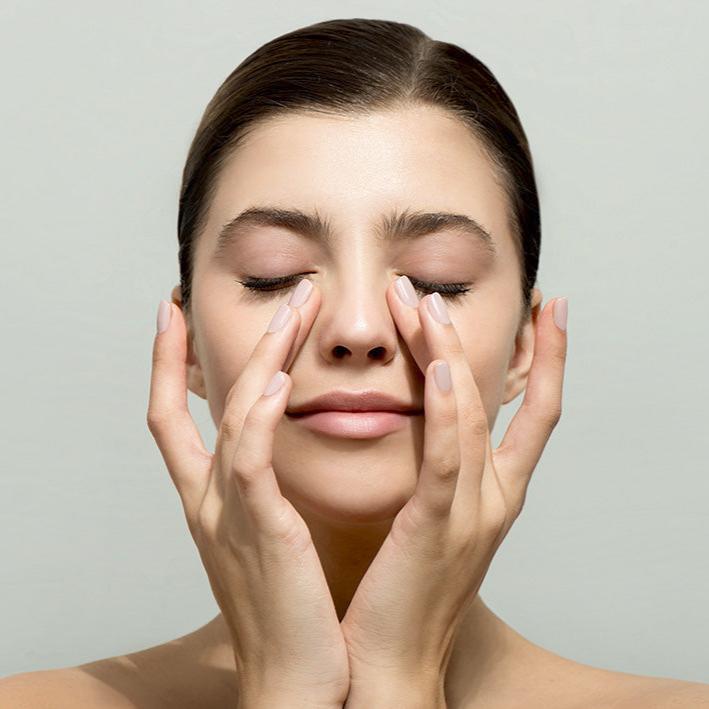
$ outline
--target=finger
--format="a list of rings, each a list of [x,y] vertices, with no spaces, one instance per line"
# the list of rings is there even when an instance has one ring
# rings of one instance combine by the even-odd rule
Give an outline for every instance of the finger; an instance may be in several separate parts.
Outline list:
[[[287,361],[293,359],[296,345],[302,344],[314,320],[320,301],[319,293],[311,281],[302,279],[288,303],[281,303],[271,317],[247,362],[227,396],[217,438],[216,450],[220,463],[215,482],[222,493],[225,482],[222,471],[229,471],[247,413],[261,395],[275,371],[284,371]],[[304,303],[299,298],[304,293],[310,295]],[[294,307],[293,302],[301,304]]]
[[[535,334],[535,344],[533,360],[522,404],[511,421],[499,447],[493,453],[498,476],[506,491],[513,495],[512,499],[519,501],[524,495],[532,473],[552,432],[561,417],[564,372],[567,350],[567,333],[556,325],[553,316],[553,307],[566,308],[563,298],[556,298],[546,305],[540,314]]]
[[[162,301],[162,308],[163,322],[167,321],[167,329],[156,334],[153,347],[151,380],[147,419],[148,427],[156,442],[183,503],[188,519],[192,519],[205,492],[212,456],[205,447],[199,431],[188,411],[186,373],[187,333],[182,310],[174,304]]]
[[[450,367],[444,360],[438,359],[430,363],[426,371],[424,399],[425,426],[422,465],[414,496],[418,500],[415,507],[430,514],[435,518],[446,516],[449,512],[454,498],[461,462],[459,442],[458,412]]]
[[[279,527],[282,497],[272,465],[273,442],[275,430],[283,416],[292,386],[292,379],[282,371],[277,371],[268,383],[263,393],[250,409],[245,418],[241,434],[234,456],[231,468],[233,480],[237,487],[242,505],[258,522],[263,530],[275,532],[282,531]]]
[[[461,460],[461,472],[457,489],[469,505],[476,506],[479,499],[489,436],[487,417],[480,393],[467,357],[454,324],[449,315],[442,296],[437,292],[424,297],[420,302],[418,312],[422,330],[428,349],[434,358],[445,360],[449,364],[455,388],[455,396],[458,412],[459,443]]]
[[[393,281],[387,290],[386,295],[390,310],[394,316],[396,325],[421,372],[425,372],[432,359],[427,347],[420,323],[418,313],[419,298],[409,279],[405,276],[401,276]]]

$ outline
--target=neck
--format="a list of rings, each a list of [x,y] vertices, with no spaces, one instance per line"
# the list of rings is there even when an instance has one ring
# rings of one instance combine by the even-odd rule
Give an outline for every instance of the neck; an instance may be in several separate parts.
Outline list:
[[[478,593],[462,621],[455,638],[444,681],[447,705],[452,707],[461,706],[491,707],[487,697],[495,697],[503,686],[512,693],[516,679],[523,680],[520,671],[528,666],[533,667],[533,659],[541,649],[530,643],[510,627],[486,606]],[[220,613],[199,631],[202,636],[200,655],[201,661],[211,667],[235,673],[236,669],[229,631],[222,615]],[[535,674],[530,671],[526,681],[533,684]],[[238,687],[238,678],[235,678],[234,688]]]
[[[532,645],[489,609],[477,594],[462,619],[454,640],[445,680],[447,694],[454,695],[484,692],[485,687],[499,680],[507,668],[514,665],[513,653],[530,649]],[[343,617],[358,585],[389,531],[392,520],[381,523],[344,523],[325,519],[307,510],[299,509],[309,528],[324,571],[339,619]],[[203,630],[208,631],[212,650],[210,654],[214,661],[224,667],[235,667],[230,633],[220,612]]]

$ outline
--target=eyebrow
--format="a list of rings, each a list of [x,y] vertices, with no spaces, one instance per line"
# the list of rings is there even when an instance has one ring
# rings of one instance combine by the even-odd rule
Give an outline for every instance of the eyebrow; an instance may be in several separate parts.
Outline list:
[[[446,212],[430,212],[412,211],[407,209],[402,212],[395,210],[384,216],[379,223],[375,225],[375,232],[379,238],[389,242],[403,241],[417,238],[444,230],[453,230],[471,237],[494,258],[497,254],[497,249],[492,236],[478,221],[468,215]],[[214,256],[219,257],[224,250],[233,243],[250,228],[256,226],[269,226],[285,228],[307,239],[320,243],[330,243],[333,239],[334,231],[328,221],[320,216],[317,212],[307,213],[298,209],[288,209],[266,206],[254,206],[246,209],[222,226],[218,234]]]

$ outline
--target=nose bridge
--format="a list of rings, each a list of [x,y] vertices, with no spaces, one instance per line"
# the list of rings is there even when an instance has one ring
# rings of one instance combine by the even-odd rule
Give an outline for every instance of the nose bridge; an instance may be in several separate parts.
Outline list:
[[[397,346],[396,327],[386,300],[386,290],[391,279],[378,249],[351,243],[351,248],[342,250],[335,269],[321,285],[323,301],[321,305],[319,331],[321,355],[329,361],[346,361],[362,363],[373,360],[388,361],[394,354]]]

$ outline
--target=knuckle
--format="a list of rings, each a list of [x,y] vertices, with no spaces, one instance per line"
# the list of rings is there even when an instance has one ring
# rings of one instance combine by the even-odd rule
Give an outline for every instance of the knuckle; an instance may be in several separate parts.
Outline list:
[[[496,496],[488,506],[487,512],[486,527],[490,535],[494,538],[503,530],[507,522],[508,515],[508,511],[505,503],[501,496]]]
[[[561,417],[562,410],[560,405],[557,404],[553,404],[546,408],[546,414],[545,418],[550,428],[554,428],[559,421]]]
[[[148,429],[153,433],[160,427],[160,423],[155,413],[148,410],[146,417],[146,421]]]
[[[447,345],[446,350],[446,354],[449,354],[453,356],[453,359],[458,358],[465,358],[465,350],[462,343],[458,337],[454,337]]]
[[[246,449],[244,446],[240,446],[235,453],[232,465],[232,471],[234,475],[241,478],[245,478],[253,474],[253,472],[257,467],[256,457],[250,449]]]
[[[232,406],[234,401],[238,398],[241,390],[241,383],[243,380],[244,371],[236,380],[229,389],[225,398],[225,408],[228,408]]]
[[[481,533],[487,544],[494,544],[507,528],[511,518],[511,512],[506,499],[497,482],[486,494],[480,511]]]
[[[272,417],[256,403],[251,407],[244,423],[244,427],[248,427],[250,429],[255,429],[259,430],[265,428],[270,428]]]
[[[242,425],[241,421],[233,414],[225,414],[222,419],[220,426],[220,436],[223,440],[230,441],[237,441],[241,435]]]
[[[474,435],[482,437],[487,436],[489,432],[488,427],[487,420],[480,417],[476,417],[472,424],[472,428]]]
[[[458,420],[458,413],[457,408],[453,405],[443,407],[438,418],[442,426],[446,428],[452,427],[456,425]]]
[[[250,473],[243,473],[235,474],[233,478],[234,485],[237,489],[239,495],[242,499],[247,500],[251,497],[256,488],[256,475],[252,472]]]
[[[434,470],[435,476],[442,481],[446,482],[451,481],[456,478],[459,472],[460,464],[458,455],[446,455],[444,456],[439,456],[437,460],[431,465],[429,467]]]
[[[274,509],[278,536],[280,541],[292,552],[300,554],[311,544],[312,538],[309,529],[300,516],[295,517],[291,512],[290,508],[283,504],[280,509]]]
[[[217,535],[216,517],[209,508],[209,507],[203,504],[199,509],[196,518],[195,530],[201,539],[208,540],[214,540]]]
[[[483,527],[482,534],[485,540],[486,545],[495,545],[505,529],[505,519],[500,520],[498,516],[487,520]]]
[[[232,467],[232,478],[239,492],[247,496],[253,490],[259,471],[259,466],[252,453],[244,450],[241,450],[236,453]]]
[[[565,364],[566,358],[566,349],[562,347],[563,348],[559,348],[553,347],[550,353],[553,363],[562,366]]]
[[[446,465],[440,466],[437,470],[437,475],[440,480],[446,483],[450,483],[454,482],[457,478],[459,474],[459,466],[449,463],[444,464]]]
[[[162,430],[170,419],[170,415],[167,412],[149,408],[146,415],[146,419],[148,428],[153,434]]]
[[[522,512],[526,499],[527,492],[527,488],[525,486],[522,491],[521,495],[519,499],[513,503],[510,513],[512,521],[516,520]]]
[[[467,429],[472,432],[476,436],[485,436],[488,432],[488,424],[486,418],[469,409],[467,409],[464,414]]]
[[[152,352],[152,365],[154,369],[159,369],[163,362],[167,360],[166,356],[163,352],[163,348],[159,344],[156,339]]]
[[[189,531],[195,541],[198,541],[198,537],[199,531],[198,532],[199,523],[197,517],[199,509],[195,510],[189,509],[183,505],[185,517]]]
[[[561,405],[557,402],[553,401],[548,403],[535,402],[534,404],[523,404],[522,406],[527,408],[532,417],[542,422],[548,431],[553,429],[559,421],[561,416]]]

